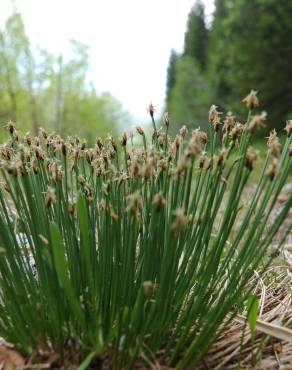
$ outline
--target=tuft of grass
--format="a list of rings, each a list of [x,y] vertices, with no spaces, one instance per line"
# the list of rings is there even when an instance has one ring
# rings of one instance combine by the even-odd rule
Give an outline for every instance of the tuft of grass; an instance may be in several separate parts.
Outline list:
[[[209,135],[197,128],[189,135],[185,126],[173,140],[168,136],[169,116],[164,117],[165,129],[156,124],[152,105],[149,110],[154,130],[152,138],[147,138],[142,128],[136,130],[143,139],[143,146],[129,144],[128,135],[122,134],[120,146],[111,137],[104,143],[98,138],[95,147],[89,149],[80,138],[65,138],[41,130],[38,137],[22,136],[11,122],[7,125],[12,139],[1,146],[0,233],[0,335],[28,355],[37,356],[43,351],[59,353],[62,362],[69,352],[78,353],[80,362],[86,367],[94,357],[103,356],[106,352],[111,369],[131,369],[137,359],[148,364],[156,360],[179,369],[197,364],[228,323],[242,307],[252,288],[249,282],[256,268],[264,272],[273,257],[265,253],[292,205],[292,195],[287,199],[274,223],[270,224],[269,219],[278,197],[292,169],[291,149],[292,123],[287,121],[285,142],[282,147],[276,134],[272,132],[268,140],[268,150],[254,189],[246,203],[242,204],[242,195],[256,164],[256,154],[250,146],[254,130],[263,124],[265,116],[249,113],[245,124],[237,123],[234,117],[227,115],[222,125],[221,114],[214,105],[209,112],[210,127]],[[254,93],[246,101],[250,109],[255,108]],[[285,235],[278,247],[284,242]]]

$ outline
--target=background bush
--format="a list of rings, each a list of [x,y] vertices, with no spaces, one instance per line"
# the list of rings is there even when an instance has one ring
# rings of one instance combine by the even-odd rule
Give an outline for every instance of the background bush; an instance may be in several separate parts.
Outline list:
[[[263,0],[216,0],[213,20],[207,22],[205,18],[203,2],[198,0],[190,11],[185,36],[185,43],[182,55],[172,52],[170,59],[168,71],[166,109],[178,122],[178,128],[182,121],[178,106],[184,106],[188,125],[192,127],[202,126],[203,121],[200,108],[194,111],[193,107],[206,107],[206,97],[208,98],[207,105],[214,102],[225,111],[231,111],[241,119],[245,115],[239,99],[246,94],[251,87],[256,90],[262,91],[263,103],[262,108],[271,113],[267,122],[267,131],[274,127],[281,129],[281,122],[291,118],[292,110],[291,106],[292,94],[292,48],[290,40],[292,29],[291,17],[292,13],[292,5],[291,1]],[[186,56],[194,61],[189,64],[189,78],[182,81],[180,59],[185,60]],[[189,103],[183,104],[186,93]],[[176,105],[172,104],[175,99]],[[177,68],[173,67],[178,64]]]

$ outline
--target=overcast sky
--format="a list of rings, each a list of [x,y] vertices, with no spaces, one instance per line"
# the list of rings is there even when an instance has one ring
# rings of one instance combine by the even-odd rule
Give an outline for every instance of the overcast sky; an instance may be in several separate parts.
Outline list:
[[[63,52],[67,47],[69,39],[73,38],[90,46],[91,77],[98,91],[107,91],[120,100],[124,108],[132,115],[134,123],[144,122],[148,117],[145,112],[145,108],[151,101],[159,110],[164,106],[166,71],[171,48],[182,51],[187,16],[195,0],[48,0],[18,0],[16,4],[18,9],[22,12],[28,34],[32,42],[57,53]],[[2,21],[11,11],[11,0],[0,0],[0,16]],[[213,0],[205,0],[206,13],[211,14],[213,10]]]

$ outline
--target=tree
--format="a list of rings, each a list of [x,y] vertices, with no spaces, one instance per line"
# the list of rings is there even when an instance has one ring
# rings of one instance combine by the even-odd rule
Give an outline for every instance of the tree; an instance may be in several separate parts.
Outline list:
[[[178,53],[173,49],[172,48],[171,52],[168,65],[167,72],[166,92],[166,105],[168,106],[170,101],[171,93],[175,85],[176,79],[175,73],[176,67],[176,65],[180,57]]]
[[[199,0],[197,1],[191,10],[188,17],[187,25],[187,29],[185,34],[184,49],[184,55],[191,57],[195,60],[202,71],[205,69],[207,62],[208,35],[208,30],[205,23],[205,9],[203,3]]]
[[[261,0],[244,1],[246,0],[228,1],[220,0],[221,8],[221,15],[215,15],[212,33],[212,57],[210,71],[213,80],[217,81],[216,86],[218,99],[225,102],[226,109],[232,106],[236,109],[237,113],[242,114],[244,110],[243,105],[237,103],[252,88],[259,91],[262,109],[267,110],[269,114],[268,129],[276,125],[283,126],[283,122],[292,112],[292,46],[291,42],[292,26],[291,20],[292,10],[292,5],[291,1]]]
[[[97,94],[94,88],[88,79],[88,71],[90,63],[88,46],[74,40],[70,41],[71,57],[56,56],[45,50],[33,48],[26,33],[24,24],[20,13],[14,12],[7,20],[4,26],[0,31],[0,118],[1,122],[12,120],[16,122],[18,127],[25,130],[32,130],[35,134],[40,126],[60,133],[74,135],[82,135],[92,142],[95,136],[105,136],[110,129],[114,134],[120,124],[128,119],[119,102],[109,94]]]
[[[174,131],[181,122],[186,120],[192,127],[203,124],[205,116],[203,118],[203,110],[205,109],[204,115],[207,111],[206,103],[209,91],[205,77],[205,71],[207,64],[208,30],[205,23],[204,4],[198,0],[190,11],[188,18],[184,46],[183,56],[179,56],[173,49],[171,52],[167,74],[166,97],[167,109],[174,117],[177,122],[173,127]]]
[[[194,60],[194,59],[188,56],[183,56],[177,63],[175,72],[176,78],[176,82],[171,94],[169,105],[169,113],[172,120],[172,131],[175,132],[183,123],[190,127],[206,127],[207,123],[207,114],[210,104],[211,93],[207,82],[202,74],[198,65]]]
[[[18,116],[19,92],[21,89],[21,82],[19,66],[23,50],[22,45],[27,41],[23,36],[23,24],[21,18],[17,12],[7,19],[4,30],[0,30],[0,70],[1,92],[2,99],[4,100],[9,108],[1,111],[1,115],[9,114],[11,119],[16,120]]]
[[[226,29],[226,22],[228,22],[228,16],[234,5],[234,0],[215,0],[215,8],[214,17],[210,33],[209,41],[208,60],[208,78],[215,93],[216,100],[216,104],[221,106],[223,108],[227,109],[226,104],[226,96],[230,94],[231,87],[230,87],[226,77],[230,70],[229,66],[230,62],[226,52],[229,41]]]

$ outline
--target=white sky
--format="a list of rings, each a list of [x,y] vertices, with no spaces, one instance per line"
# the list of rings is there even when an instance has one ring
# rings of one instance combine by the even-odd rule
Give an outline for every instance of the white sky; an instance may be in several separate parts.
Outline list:
[[[171,48],[182,51],[187,16],[195,0],[49,0],[17,0],[16,5],[23,15],[28,35],[33,43],[54,52],[60,53],[66,50],[69,39],[73,38],[90,46],[91,78],[99,92],[107,91],[120,100],[123,106],[133,117],[133,123],[142,123],[148,120],[145,109],[151,100],[159,111],[164,105],[165,91],[166,71]],[[0,0],[0,17],[2,22],[11,12],[11,0]],[[213,0],[204,0],[207,15],[211,14],[213,10]]]

